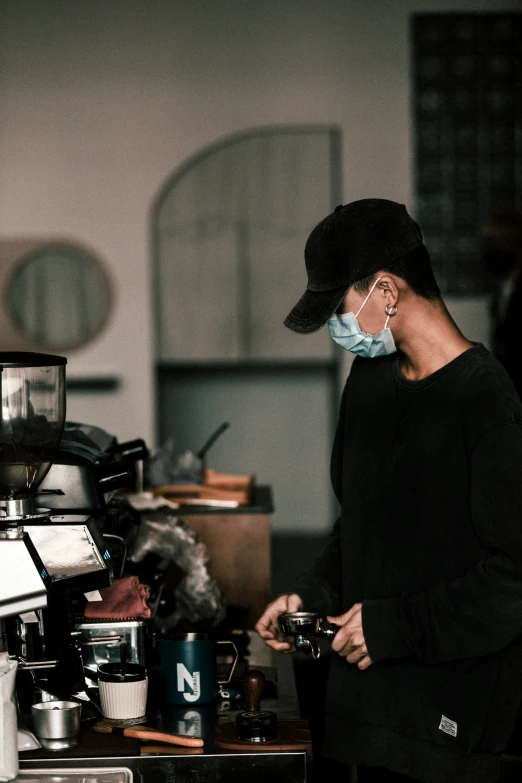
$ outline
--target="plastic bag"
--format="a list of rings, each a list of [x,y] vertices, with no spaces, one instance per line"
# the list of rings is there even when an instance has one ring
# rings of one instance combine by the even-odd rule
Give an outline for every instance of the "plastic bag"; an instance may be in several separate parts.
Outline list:
[[[209,576],[206,564],[208,560],[208,551],[206,546],[186,521],[165,511],[148,514],[144,513],[134,541],[130,543],[128,560],[137,564],[151,554],[159,557],[158,570],[165,571],[172,562],[185,574],[174,590],[175,610],[166,617],[156,616],[156,625],[158,630],[164,633],[173,628],[183,619],[193,623],[209,619],[214,626],[218,624],[225,618],[225,608],[223,596],[217,582]]]

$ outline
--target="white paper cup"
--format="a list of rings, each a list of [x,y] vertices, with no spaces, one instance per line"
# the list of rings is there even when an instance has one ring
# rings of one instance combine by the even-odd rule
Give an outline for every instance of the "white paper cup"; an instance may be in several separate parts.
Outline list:
[[[146,711],[147,694],[148,686],[148,679],[129,683],[99,682],[99,691],[101,707],[104,717],[111,719],[128,719],[139,718],[145,715]]]
[[[146,712],[148,681],[145,668],[137,664],[127,664],[127,674],[124,681],[119,672],[119,664],[114,663],[110,664],[103,664],[98,667],[98,678],[100,702],[104,717],[115,720],[124,720],[142,718]]]

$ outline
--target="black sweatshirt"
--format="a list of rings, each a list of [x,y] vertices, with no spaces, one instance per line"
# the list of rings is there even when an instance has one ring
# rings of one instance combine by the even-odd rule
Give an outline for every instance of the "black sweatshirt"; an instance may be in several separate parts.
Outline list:
[[[428,783],[489,783],[498,777],[500,754],[511,735],[521,698],[522,660],[522,405],[503,366],[482,346],[476,345],[430,376],[420,381],[407,381],[399,370],[399,355],[373,359],[356,358],[345,388],[331,462],[332,483],[342,509],[325,549],[310,572],[300,577],[296,586],[306,608],[336,615],[363,601],[362,627],[373,664],[364,672],[334,653],[326,698],[324,755],[348,762],[388,767]]]

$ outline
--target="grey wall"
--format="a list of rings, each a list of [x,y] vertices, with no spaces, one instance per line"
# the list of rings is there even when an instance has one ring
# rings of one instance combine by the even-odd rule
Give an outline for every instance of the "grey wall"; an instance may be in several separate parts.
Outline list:
[[[114,280],[117,295],[114,315],[106,331],[86,348],[70,355],[69,374],[115,374],[122,379],[121,391],[117,395],[75,396],[69,399],[69,417],[93,421],[125,438],[138,436],[153,440],[152,345],[148,213],[153,197],[169,173],[204,145],[243,128],[276,123],[337,123],[344,135],[343,172],[346,200],[373,195],[411,203],[411,155],[408,54],[408,22],[411,11],[518,9],[521,3],[514,0],[256,0],[0,0],[0,233],[9,236],[67,235],[98,251]],[[459,319],[470,337],[476,337],[485,322],[484,302],[458,303]]]
[[[335,424],[335,367],[319,366],[273,367],[269,369],[254,367],[240,369],[162,370],[161,375],[159,402],[163,432],[173,439],[177,452],[188,450],[196,452],[223,421],[229,421],[231,426],[212,447],[208,454],[207,466],[221,471],[254,475],[258,484],[269,484],[272,488],[275,510],[272,520],[272,529],[278,533],[320,533],[330,528],[337,505],[330,486],[329,467]]]

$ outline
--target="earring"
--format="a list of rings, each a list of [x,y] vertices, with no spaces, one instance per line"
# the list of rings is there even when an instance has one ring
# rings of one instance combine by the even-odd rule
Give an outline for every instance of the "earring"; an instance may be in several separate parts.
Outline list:
[[[396,305],[389,305],[387,304],[384,309],[385,309],[385,313],[390,317],[392,317],[396,315],[398,311],[398,309]]]

